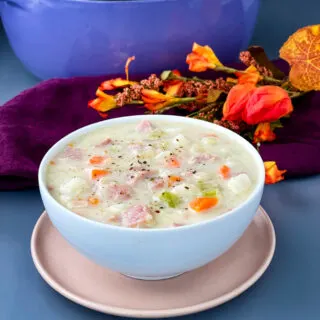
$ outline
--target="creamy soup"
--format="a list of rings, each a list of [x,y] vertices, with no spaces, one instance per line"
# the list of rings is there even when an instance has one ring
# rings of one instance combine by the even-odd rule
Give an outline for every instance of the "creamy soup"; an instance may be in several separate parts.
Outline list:
[[[161,228],[176,227],[196,223],[226,213],[246,200],[255,186],[255,177],[254,164],[248,152],[241,146],[223,134],[194,125],[177,123],[170,123],[156,120],[151,122],[145,120],[140,123],[125,125],[121,124],[99,129],[82,136],[66,146],[57,156],[50,161],[47,171],[47,186],[53,197],[64,206],[79,215],[102,223],[134,228]]]

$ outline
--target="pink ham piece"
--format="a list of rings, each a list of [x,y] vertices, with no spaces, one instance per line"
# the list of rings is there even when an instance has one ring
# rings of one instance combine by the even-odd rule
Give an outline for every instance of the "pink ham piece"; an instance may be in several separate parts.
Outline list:
[[[154,180],[150,181],[150,186],[151,190],[158,190],[164,187],[165,185],[164,179],[159,177],[155,178]]]
[[[152,170],[134,167],[129,173],[128,178],[127,184],[130,185],[134,185],[139,181],[143,180],[143,179],[151,177],[157,173],[157,171],[156,170]]]
[[[152,131],[153,128],[151,122],[147,120],[144,120],[138,124],[136,128],[137,131],[143,133],[147,133],[151,131]]]
[[[112,140],[109,138],[106,139],[96,146],[97,147],[103,147],[108,145],[112,143]]]
[[[201,155],[194,157],[188,162],[191,163],[197,164],[202,163],[209,160],[213,160],[217,158],[216,157],[210,154],[201,154]]]
[[[83,155],[81,149],[68,146],[64,151],[62,154],[62,157],[67,158],[73,160],[81,160]]]
[[[122,213],[121,218],[122,225],[126,227],[131,227],[131,228],[144,226],[151,222],[153,219],[153,217],[150,210],[147,206],[143,205],[137,205],[130,207],[126,212]]]
[[[108,195],[111,200],[116,201],[120,201],[127,200],[131,198],[132,189],[128,186],[126,185],[122,185],[114,184],[110,186],[108,190]]]
[[[174,223],[173,222],[172,227],[181,227],[186,225],[187,224],[178,223]]]

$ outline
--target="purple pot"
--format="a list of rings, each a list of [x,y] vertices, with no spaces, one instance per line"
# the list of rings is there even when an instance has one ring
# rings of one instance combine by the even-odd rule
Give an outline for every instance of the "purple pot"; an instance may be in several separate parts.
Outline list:
[[[210,45],[223,62],[229,62],[236,59],[240,50],[248,45],[256,19],[260,0],[149,0],[105,1],[83,0],[0,0],[3,23],[13,50],[28,70],[41,79],[73,76],[123,73],[125,61],[129,56],[136,55],[136,60],[131,66],[131,71],[140,73],[153,72],[175,68],[186,70],[185,57],[191,50],[193,42]]]

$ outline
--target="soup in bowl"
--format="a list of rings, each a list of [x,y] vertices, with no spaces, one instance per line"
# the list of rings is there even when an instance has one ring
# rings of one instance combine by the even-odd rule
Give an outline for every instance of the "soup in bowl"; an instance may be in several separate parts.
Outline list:
[[[81,253],[98,264],[138,279],[161,279],[171,277],[204,265],[221,255],[237,241],[253,219],[261,199],[264,183],[264,169],[263,162],[257,151],[245,140],[231,131],[208,122],[183,117],[162,115],[142,115],[106,120],[80,129],[63,138],[50,149],[42,160],[39,171],[39,183],[41,195],[47,212],[52,222],[66,240]]]

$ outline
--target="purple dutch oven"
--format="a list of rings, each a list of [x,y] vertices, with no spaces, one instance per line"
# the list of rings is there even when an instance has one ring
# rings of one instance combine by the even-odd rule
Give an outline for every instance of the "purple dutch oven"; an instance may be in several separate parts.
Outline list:
[[[164,69],[186,69],[185,58],[192,48],[192,43],[207,44],[212,47],[223,62],[229,62],[236,59],[239,51],[248,45],[256,19],[260,0],[127,0],[101,1],[89,0],[0,0],[0,6],[3,24],[14,52],[28,70],[41,79],[87,75],[112,74],[122,73],[126,59],[135,54],[136,60],[131,67],[131,71],[139,73],[158,72]]]

